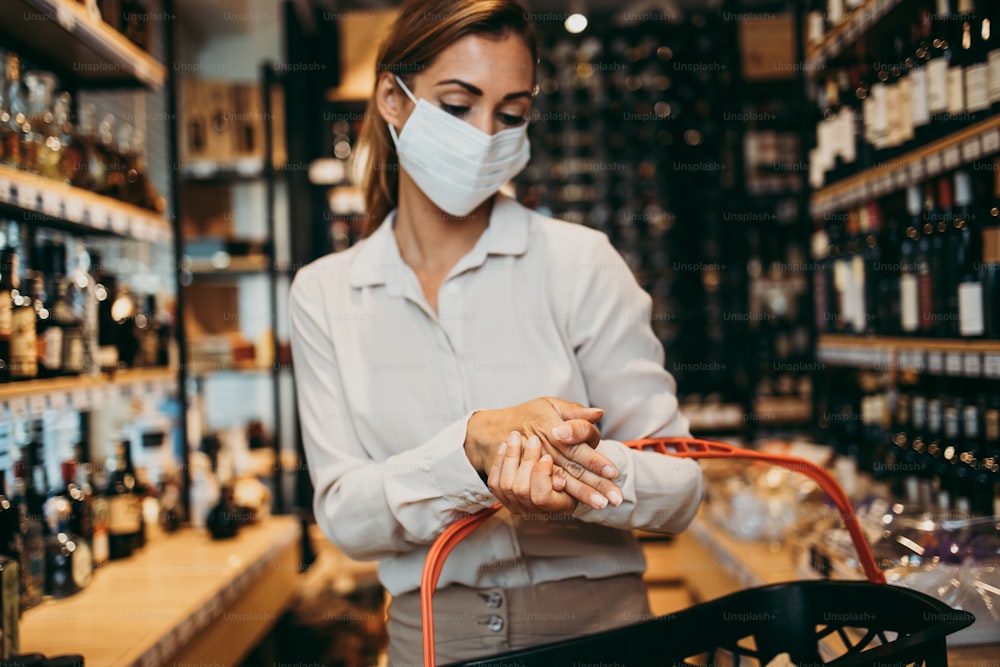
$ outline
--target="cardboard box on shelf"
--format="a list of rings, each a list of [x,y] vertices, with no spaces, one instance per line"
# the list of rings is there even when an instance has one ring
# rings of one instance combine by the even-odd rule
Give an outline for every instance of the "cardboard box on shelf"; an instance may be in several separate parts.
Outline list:
[[[233,159],[235,152],[230,119],[233,107],[231,86],[228,82],[194,78],[184,78],[181,83],[180,96],[181,121],[180,126],[179,151],[181,162],[186,163],[209,160],[225,163]]]
[[[738,25],[742,68],[745,79],[759,81],[795,79],[798,65],[795,56],[795,35],[793,17],[786,13],[765,16],[761,18],[753,17],[740,21]]]

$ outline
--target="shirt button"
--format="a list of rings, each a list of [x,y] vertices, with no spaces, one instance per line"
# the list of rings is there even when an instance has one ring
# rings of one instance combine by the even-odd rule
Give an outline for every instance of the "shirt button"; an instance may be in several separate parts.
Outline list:
[[[491,592],[484,596],[485,603],[488,608],[493,609],[497,609],[502,606],[503,598],[501,594],[497,592]]]
[[[504,625],[504,620],[501,616],[495,615],[491,615],[488,620],[487,625],[488,629],[495,633],[499,632],[503,629]]]

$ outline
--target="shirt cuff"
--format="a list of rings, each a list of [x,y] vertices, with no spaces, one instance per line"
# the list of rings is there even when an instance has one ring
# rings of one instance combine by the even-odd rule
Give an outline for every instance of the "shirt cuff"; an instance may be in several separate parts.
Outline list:
[[[468,458],[464,448],[467,430],[467,424],[473,413],[471,412],[440,431],[425,447],[425,456],[424,463],[441,495],[446,500],[459,512],[474,513],[492,506],[498,502]]]
[[[597,510],[582,502],[578,503],[572,515],[575,519],[604,525],[617,526],[627,525],[636,501],[636,497],[634,481],[629,473],[631,462],[626,446],[616,441],[610,440],[602,440],[597,446],[596,451],[609,458],[618,470],[618,475],[613,481],[621,489],[623,496],[623,501],[618,507],[608,504],[605,508]]]

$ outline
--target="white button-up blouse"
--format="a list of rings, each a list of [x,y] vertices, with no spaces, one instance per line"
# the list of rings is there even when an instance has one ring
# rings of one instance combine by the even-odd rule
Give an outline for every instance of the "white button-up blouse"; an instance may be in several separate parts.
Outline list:
[[[598,450],[617,464],[624,503],[599,510],[580,505],[571,519],[554,521],[526,519],[501,511],[455,548],[442,573],[440,584],[458,583],[475,587],[515,587],[579,576],[594,578],[644,571],[645,561],[630,528],[672,533],[686,528],[701,501],[702,481],[699,466],[693,461],[627,449],[620,441],[644,437],[689,435],[688,421],[679,413],[673,377],[664,368],[662,347],[650,327],[651,301],[605,235],[585,227],[544,217],[498,194],[485,232],[450,272],[439,291],[438,314],[429,307],[414,272],[403,262],[393,232],[394,212],[369,237],[347,250],[320,258],[299,271],[291,287],[290,316],[297,400],[318,525],[334,544],[354,559],[379,559],[379,578],[392,595],[417,589],[428,545],[456,518],[491,506],[497,501],[464,454],[466,423],[475,410],[502,408],[547,395],[605,409]]]

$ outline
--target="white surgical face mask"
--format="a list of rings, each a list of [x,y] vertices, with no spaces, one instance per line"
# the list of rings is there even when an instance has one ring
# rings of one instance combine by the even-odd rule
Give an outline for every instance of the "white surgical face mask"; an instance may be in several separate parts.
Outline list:
[[[422,98],[418,100],[397,76],[397,82],[416,106],[398,136],[393,126],[389,124],[389,131],[395,144],[400,164],[428,198],[444,211],[455,216],[467,215],[523,169],[531,157],[526,124],[489,135]]]

